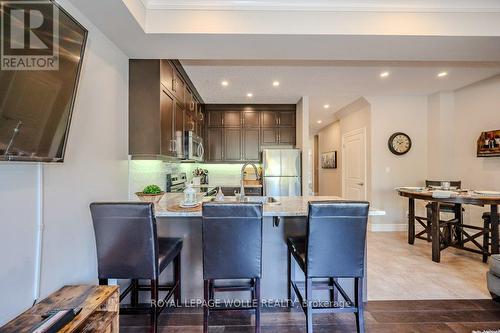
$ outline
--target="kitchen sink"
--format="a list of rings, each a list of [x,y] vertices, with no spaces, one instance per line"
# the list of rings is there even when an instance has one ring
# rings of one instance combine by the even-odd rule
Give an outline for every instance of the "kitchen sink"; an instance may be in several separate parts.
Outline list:
[[[279,200],[273,197],[267,196],[247,196],[242,200],[236,197],[230,197],[226,196],[222,202],[240,202],[257,203],[261,203],[269,205],[280,205],[281,203]],[[210,199],[210,201],[215,202],[215,197],[214,197]]]

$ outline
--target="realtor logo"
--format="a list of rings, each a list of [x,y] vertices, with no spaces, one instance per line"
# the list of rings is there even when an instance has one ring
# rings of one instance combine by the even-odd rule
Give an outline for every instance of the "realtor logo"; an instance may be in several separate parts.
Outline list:
[[[58,8],[49,0],[15,1],[10,1],[0,0],[1,10],[1,39],[0,70],[58,70],[59,66],[59,37]]]

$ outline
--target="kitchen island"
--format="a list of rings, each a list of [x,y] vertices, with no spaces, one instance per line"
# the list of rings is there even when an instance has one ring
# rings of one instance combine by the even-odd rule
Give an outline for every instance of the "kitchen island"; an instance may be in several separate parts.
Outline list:
[[[306,221],[308,213],[308,201],[342,200],[342,198],[333,196],[295,196],[293,197],[276,197],[278,204],[264,204],[262,273],[261,288],[262,298],[266,300],[287,300],[287,250],[285,241],[288,236],[306,235]],[[183,194],[167,194],[155,208],[155,215],[157,219],[157,227],[159,236],[182,237],[184,241],[181,260],[182,264],[182,301],[203,299],[202,236],[201,211],[171,211],[166,208],[177,203],[183,199]],[[370,210],[370,216],[385,215],[382,211]],[[249,298],[243,293],[239,295],[227,295],[233,297]],[[201,201],[210,201],[210,197],[199,196]],[[301,274],[298,269],[296,276],[300,278]],[[235,198],[226,197],[230,201]],[[351,286],[345,286],[349,291]]]

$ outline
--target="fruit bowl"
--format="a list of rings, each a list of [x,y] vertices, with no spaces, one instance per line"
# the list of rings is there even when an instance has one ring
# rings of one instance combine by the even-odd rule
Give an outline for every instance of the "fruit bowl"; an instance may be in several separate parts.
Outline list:
[[[161,192],[157,194],[146,194],[142,192],[137,192],[135,193],[142,202],[147,202],[156,204],[161,200],[165,193],[164,191]]]

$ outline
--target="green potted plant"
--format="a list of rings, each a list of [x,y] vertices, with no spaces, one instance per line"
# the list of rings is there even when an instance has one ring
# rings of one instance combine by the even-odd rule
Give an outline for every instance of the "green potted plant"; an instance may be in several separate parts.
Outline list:
[[[153,185],[148,185],[144,188],[142,192],[137,192],[135,193],[139,198],[141,201],[146,202],[158,203],[162,198],[164,196],[165,192],[161,190],[161,188],[157,185],[151,184]]]

